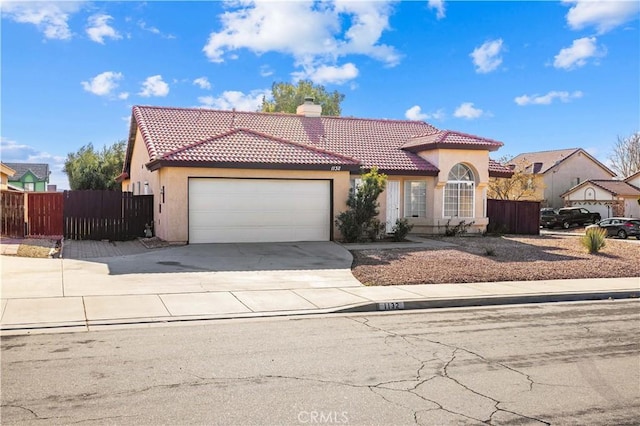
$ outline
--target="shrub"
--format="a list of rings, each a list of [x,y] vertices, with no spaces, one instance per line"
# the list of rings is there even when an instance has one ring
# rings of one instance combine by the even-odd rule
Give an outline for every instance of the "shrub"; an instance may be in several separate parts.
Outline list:
[[[398,219],[392,229],[392,237],[393,241],[399,242],[404,240],[408,234],[412,229],[414,225],[409,223],[407,219],[403,218],[404,219]]]
[[[377,168],[373,167],[369,172],[362,174],[362,182],[355,190],[351,190],[347,202],[348,210],[345,211],[338,215],[335,222],[342,235],[345,242],[359,242],[367,240],[375,240],[379,238],[384,229],[384,227],[377,218],[379,211],[378,209],[379,205],[377,198],[385,189],[387,176],[383,174],[379,174]]]
[[[596,253],[606,245],[605,239],[606,237],[606,230],[599,228],[587,228],[585,235],[580,238],[581,245],[586,248],[590,254]]]
[[[485,247],[485,255],[488,256],[496,256],[496,253],[495,248],[491,247]]]
[[[474,221],[467,223],[463,220],[456,225],[452,227],[450,225],[450,218],[445,225],[445,236],[458,236],[462,235],[466,233],[469,227],[471,227],[474,223]]]

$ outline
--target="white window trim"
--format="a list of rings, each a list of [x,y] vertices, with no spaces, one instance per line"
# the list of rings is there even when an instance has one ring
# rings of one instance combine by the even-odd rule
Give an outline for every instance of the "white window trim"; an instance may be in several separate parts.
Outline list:
[[[448,218],[471,219],[475,217],[476,201],[476,188],[475,180],[447,180],[443,188],[442,203],[442,214],[443,218]],[[471,212],[472,216],[451,216],[446,214],[446,204],[447,186],[450,184],[454,184],[458,185],[457,190],[457,199],[458,201],[456,209],[459,215],[460,211],[460,192],[461,184],[472,186],[472,195]],[[472,177],[475,179],[475,175],[470,167],[464,164],[461,164],[468,169]],[[457,163],[450,169],[449,174],[457,165],[462,163]]]

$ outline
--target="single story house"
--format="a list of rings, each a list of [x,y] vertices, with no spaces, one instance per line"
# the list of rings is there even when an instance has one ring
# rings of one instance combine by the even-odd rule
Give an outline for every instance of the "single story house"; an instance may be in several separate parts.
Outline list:
[[[132,116],[123,172],[118,178],[124,191],[154,195],[154,231],[158,237],[171,242],[205,243],[212,242],[262,242],[335,240],[341,238],[334,221],[337,215],[347,209],[346,202],[351,188],[364,170],[376,167],[388,176],[386,190],[380,197],[381,220],[387,223],[389,232],[397,219],[406,217],[414,226],[413,233],[443,233],[447,223],[474,222],[468,232],[483,232],[488,222],[486,211],[486,194],[489,177],[511,177],[511,170],[489,159],[489,153],[498,150],[503,143],[459,132],[440,130],[422,121],[388,120],[322,116],[320,106],[307,99],[294,114],[250,112],[145,106],[133,106]]]
[[[564,206],[562,195],[571,188],[589,179],[612,179],[616,174],[582,148],[571,148],[567,149],[522,153],[510,160],[508,165],[515,170],[530,174],[533,180],[532,185],[535,189],[534,194],[523,199],[541,202],[541,207],[559,208]]]
[[[50,172],[49,165],[45,163],[23,163],[7,162],[6,165],[15,171],[14,175],[8,178],[8,184],[12,187],[23,190],[27,192],[46,192],[48,189],[48,184],[50,176]]]
[[[629,217],[640,218],[640,171],[622,180],[588,180],[572,188],[568,191],[562,194],[566,206],[576,206],[583,207],[591,211],[600,213],[602,218],[615,217]]]

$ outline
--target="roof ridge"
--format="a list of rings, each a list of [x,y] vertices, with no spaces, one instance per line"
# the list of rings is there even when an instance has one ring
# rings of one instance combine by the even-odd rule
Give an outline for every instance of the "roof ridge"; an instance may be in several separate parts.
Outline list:
[[[162,110],[189,111],[201,111],[217,113],[255,115],[266,115],[286,117],[311,118],[346,120],[361,121],[369,121],[391,123],[395,122],[400,123],[411,123],[429,125],[438,131],[439,129],[423,120],[407,120],[397,119],[375,118],[370,118],[347,116],[335,116],[323,115],[319,117],[306,117],[306,116],[293,113],[279,112],[273,112],[253,111],[216,109],[196,107],[176,107],[164,106],[142,105],[134,105],[133,109],[144,108]]]

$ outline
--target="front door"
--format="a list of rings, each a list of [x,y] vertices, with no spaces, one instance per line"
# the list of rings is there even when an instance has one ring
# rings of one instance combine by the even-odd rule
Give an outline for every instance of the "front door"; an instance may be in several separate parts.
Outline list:
[[[400,217],[400,181],[387,181],[386,190],[386,232],[391,233],[393,228],[397,221]]]

